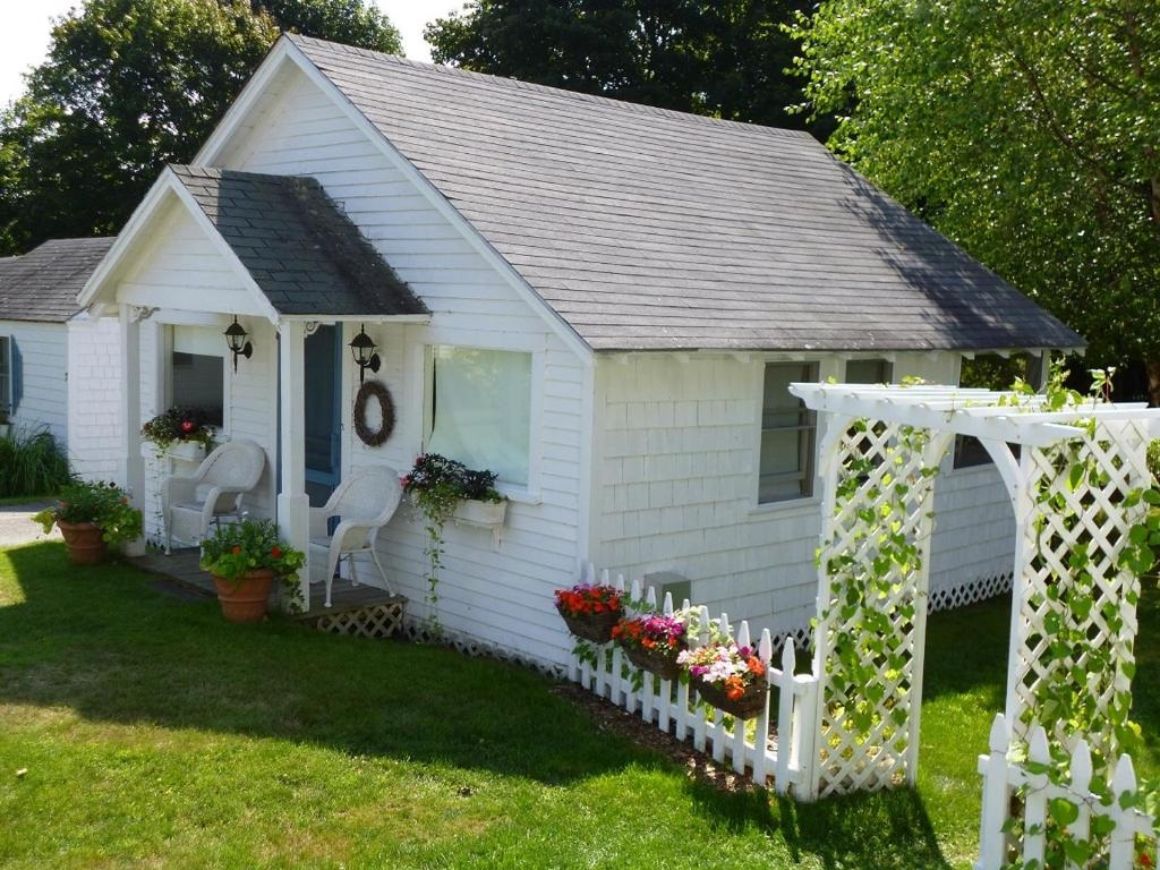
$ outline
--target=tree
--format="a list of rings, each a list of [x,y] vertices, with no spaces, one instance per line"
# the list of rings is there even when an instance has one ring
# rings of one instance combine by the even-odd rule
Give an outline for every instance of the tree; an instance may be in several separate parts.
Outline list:
[[[464,12],[436,20],[424,30],[435,60],[477,71],[568,89],[725,118],[782,126],[801,127],[804,119],[787,114],[786,108],[800,101],[800,84],[786,73],[796,52],[796,43],[783,28],[795,11],[809,8],[809,0],[617,0],[475,0]]]
[[[842,115],[829,144],[837,153],[992,268],[1082,332],[1089,341],[1088,363],[1096,366],[1134,360],[1145,362],[1152,403],[1160,403],[1160,22],[1154,0],[997,0],[982,7],[973,0],[826,0],[812,18],[798,20],[809,111]]]
[[[136,206],[165,163],[189,161],[282,30],[290,29],[387,51],[400,51],[400,36],[381,13],[360,0],[91,0],[56,23],[48,59],[28,75],[26,93],[0,117],[0,254],[24,250],[48,238],[114,233]]]

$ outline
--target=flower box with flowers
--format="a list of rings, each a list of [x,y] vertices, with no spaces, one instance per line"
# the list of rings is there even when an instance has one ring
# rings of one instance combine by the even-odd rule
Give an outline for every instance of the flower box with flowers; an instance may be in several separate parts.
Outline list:
[[[610,585],[579,584],[568,589],[560,589],[555,592],[556,607],[571,633],[578,638],[597,644],[608,643],[612,638],[613,629],[622,619],[624,612],[620,591]]]
[[[147,456],[156,455],[178,460],[198,463],[204,458],[213,442],[215,432],[205,421],[205,413],[196,409],[173,407],[148,421],[142,426],[141,435],[144,441],[143,452]]]
[[[769,689],[766,666],[751,647],[740,647],[731,641],[720,643],[711,643],[699,648],[682,652],[677,659],[690,676],[690,681],[705,702],[739,719],[749,719],[758,716],[765,707]]]
[[[401,479],[401,484],[413,503],[433,522],[441,524],[449,519],[461,524],[496,530],[503,525],[506,517],[507,501],[495,488],[496,474],[486,470],[473,470],[454,460],[435,454],[425,454],[418,457],[411,471]]]
[[[630,619],[621,620],[612,630],[612,637],[624,650],[628,658],[635,666],[669,681],[676,680],[680,673],[679,654],[686,649],[686,624],[680,617],[655,614],[649,614]]]

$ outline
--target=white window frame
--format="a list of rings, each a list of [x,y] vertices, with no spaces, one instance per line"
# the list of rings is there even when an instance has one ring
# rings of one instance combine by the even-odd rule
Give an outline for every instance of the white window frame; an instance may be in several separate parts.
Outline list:
[[[541,503],[543,397],[545,354],[543,350],[505,345],[458,341],[441,337],[429,339],[422,344],[422,364],[421,368],[423,412],[421,451],[427,452],[433,430],[434,418],[434,393],[435,347],[444,347],[525,354],[530,357],[530,376],[528,462],[528,479],[525,486],[498,480],[495,486],[499,492],[513,502],[535,504]]]

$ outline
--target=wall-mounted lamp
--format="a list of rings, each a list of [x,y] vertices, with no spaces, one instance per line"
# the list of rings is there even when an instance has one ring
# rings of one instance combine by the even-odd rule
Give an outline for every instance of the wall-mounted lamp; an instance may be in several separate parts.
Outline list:
[[[253,353],[253,347],[248,338],[248,334],[238,321],[237,316],[234,316],[233,323],[223,332],[229,348],[233,355],[233,366],[236,373],[238,364],[238,357],[243,356],[249,359]]]
[[[376,352],[377,347],[374,342],[365,332],[365,325],[360,325],[360,331],[349,344],[355,363],[359,366],[360,384],[364,382],[366,368],[376,373],[380,370],[381,360]]]

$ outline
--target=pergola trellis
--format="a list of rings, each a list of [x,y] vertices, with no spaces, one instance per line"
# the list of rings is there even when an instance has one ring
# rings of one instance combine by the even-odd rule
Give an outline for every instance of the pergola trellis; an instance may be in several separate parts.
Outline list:
[[[1092,402],[1048,411],[1045,397],[940,386],[797,384],[789,389],[820,415],[823,531],[819,556],[819,586],[814,671],[819,679],[816,750],[808,798],[915,781],[917,766],[935,470],[957,435],[977,437],[994,460],[1014,509],[1016,539],[1005,720],[1023,737],[1036,713],[1037,691],[1045,681],[1064,678],[1087,652],[1059,655],[1043,626],[1050,620],[1069,620],[1095,645],[1108,645],[1116,665],[1132,664],[1139,578],[1119,566],[1131,527],[1143,519],[1148,505],[1129,495],[1152,486],[1146,458],[1149,441],[1160,436],[1160,410]],[[1084,615],[1066,611],[1057,587],[1070,581],[1072,560],[1081,547],[1095,603]],[[1115,667],[1106,680],[1086,686],[1104,710],[1124,687],[1124,668]],[[1078,456],[1092,470],[1080,480],[1067,472]],[[1090,740],[1111,739],[1104,735],[1084,735]]]

